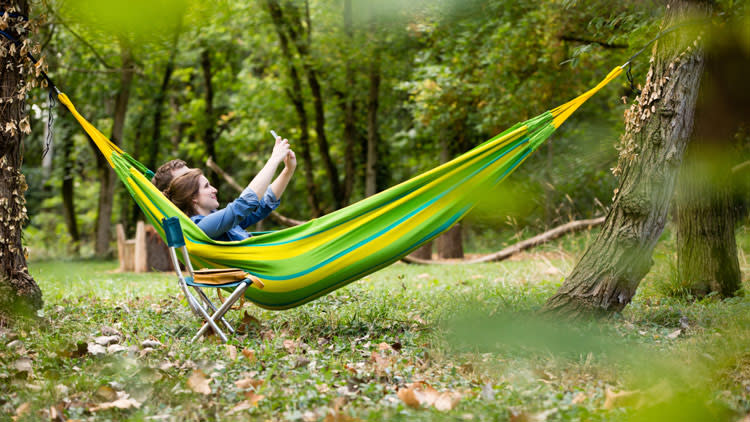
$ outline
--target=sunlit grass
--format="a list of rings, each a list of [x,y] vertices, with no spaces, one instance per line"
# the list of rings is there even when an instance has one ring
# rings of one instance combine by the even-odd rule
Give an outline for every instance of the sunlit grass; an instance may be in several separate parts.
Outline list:
[[[505,420],[524,417],[539,420],[734,420],[750,411],[750,356],[747,352],[750,302],[747,298],[687,302],[660,295],[652,285],[667,276],[669,258],[660,245],[653,271],[646,277],[633,303],[622,314],[598,323],[576,324],[538,320],[534,314],[572,269],[590,234],[584,233],[543,247],[508,261],[475,265],[427,266],[396,264],[304,306],[281,312],[261,310],[246,304],[245,310],[261,322],[230,341],[238,350],[253,349],[257,360],[231,359],[224,347],[210,340],[194,344],[187,342],[199,326],[178,294],[173,274],[115,274],[116,263],[109,261],[30,262],[29,267],[44,293],[45,307],[40,321],[0,331],[0,391],[0,411],[11,416],[26,402],[31,408],[20,420],[40,420],[52,405],[60,407],[67,418],[101,420],[142,420],[149,416],[177,420],[322,420],[332,412],[368,420]],[[461,393],[461,401],[451,412],[407,407],[397,394],[398,390],[422,380],[439,391]],[[108,327],[122,333],[120,344],[133,350],[98,356],[74,353]],[[142,404],[140,408],[89,412],[95,404],[105,402],[101,389],[113,385]],[[264,396],[257,406],[229,415],[228,411],[245,399],[245,392],[233,383],[247,377],[265,380],[257,393]],[[211,378],[211,395],[193,393],[186,382],[196,368]],[[19,373],[14,365],[24,356],[31,356],[33,374]],[[144,354],[143,340],[156,339],[165,346]],[[747,236],[740,232],[741,261],[748,253]],[[387,367],[378,369],[373,353],[388,359]],[[629,399],[614,398],[612,391],[634,392]],[[380,351],[382,343],[400,346],[398,351]],[[22,341],[23,349],[12,346],[11,338]],[[231,320],[239,321],[242,314],[235,311]],[[743,267],[747,291],[747,260]],[[289,341],[299,345],[290,352]]]

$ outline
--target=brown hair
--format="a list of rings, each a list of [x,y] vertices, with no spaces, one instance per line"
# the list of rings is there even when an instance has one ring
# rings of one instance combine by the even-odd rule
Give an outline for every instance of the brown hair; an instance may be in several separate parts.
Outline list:
[[[182,175],[173,179],[164,193],[167,198],[188,216],[196,215],[193,201],[200,189],[200,179],[203,174],[200,169],[192,169]]]
[[[158,168],[152,179],[152,183],[161,191],[165,191],[169,186],[173,178],[173,171],[182,167],[187,167],[186,163],[182,160],[178,159],[174,159],[167,162]]]

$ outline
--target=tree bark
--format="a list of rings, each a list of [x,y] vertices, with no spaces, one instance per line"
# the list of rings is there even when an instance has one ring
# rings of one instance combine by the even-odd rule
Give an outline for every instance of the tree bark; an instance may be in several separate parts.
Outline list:
[[[212,66],[209,48],[205,48],[201,53],[201,66],[203,74],[205,89],[204,97],[205,103],[206,125],[203,136],[203,140],[206,147],[206,155],[209,157],[216,157],[215,152],[215,145],[216,139],[214,127],[216,120],[214,116],[214,111],[213,100],[214,96],[212,80]]]
[[[453,226],[446,232],[439,236],[436,241],[437,245],[438,257],[441,259],[463,259],[464,255],[462,233],[462,227],[460,223]]]
[[[325,127],[325,116],[323,96],[322,91],[310,51],[311,35],[312,31],[307,0],[305,0],[306,14],[306,24],[304,29],[299,16],[299,11],[294,7],[290,5],[291,13],[294,22],[288,26],[290,37],[297,48],[312,96],[315,121],[316,138],[319,152],[327,173],[335,206],[335,208],[342,208],[345,204],[343,200],[344,195],[339,178],[338,170],[330,155],[330,150]],[[306,31],[304,38],[300,31]]]
[[[95,254],[99,257],[109,256],[112,227],[111,221],[113,207],[115,180],[117,176],[98,150],[94,146],[100,180],[100,188],[98,204],[95,245]],[[115,100],[112,132],[110,138],[114,144],[119,145],[122,139],[134,69],[131,52],[125,41],[121,40],[121,55],[122,67],[120,73],[120,84]]]
[[[735,225],[736,217],[732,167],[737,164],[733,152],[735,135],[750,114],[750,101],[747,96],[749,87],[745,74],[750,67],[750,53],[740,46],[740,39],[731,28],[724,27],[710,34],[706,52],[706,70],[704,74],[696,107],[695,129],[681,171],[677,199],[677,234],[678,274],[680,284],[688,288],[694,296],[701,297],[715,291],[722,297],[734,296],[741,287],[741,276],[735,236]]]
[[[349,203],[354,186],[356,162],[355,153],[355,147],[357,135],[356,128],[355,105],[355,77],[351,54],[348,54],[345,60],[345,85],[343,96],[343,106],[344,118],[343,139],[345,143],[344,162],[344,174],[343,201],[345,204]],[[350,45],[354,45],[352,17],[352,0],[344,0],[343,18],[344,30],[347,37],[347,41]]]
[[[63,210],[63,214],[67,229],[73,243],[72,248],[75,255],[78,255],[80,250],[80,236],[76,219],[75,204],[75,195],[73,167],[74,163],[71,157],[73,146],[73,137],[67,136],[63,139],[62,153],[64,162],[63,166],[62,183],[61,190]]]
[[[365,187],[365,195],[368,196],[374,195],[378,191],[377,178],[378,154],[378,145],[380,140],[378,122],[379,93],[380,89],[381,74],[380,69],[380,53],[379,48],[375,47],[370,65],[369,74],[368,109],[367,119],[368,127],[365,176],[366,174]]]
[[[3,100],[3,105],[0,109],[0,318],[18,315],[28,315],[41,308],[43,304],[41,291],[28,271],[22,240],[23,225],[27,218],[24,193],[28,187],[21,171],[23,156],[23,138],[29,127],[25,104],[25,92],[28,88],[24,74],[33,76],[24,52],[4,37],[0,37],[0,83],[0,96]],[[26,0],[2,0],[0,4],[0,9],[28,15],[29,7]],[[5,20],[7,26],[4,30],[17,39],[22,39],[26,34],[22,27],[23,21],[8,16]]]
[[[303,96],[301,81],[289,43],[289,38],[287,34],[285,20],[282,10],[277,0],[265,0],[279,39],[281,48],[288,65],[290,78],[292,83],[292,89],[285,90],[287,96],[293,104],[299,120],[300,128],[300,137],[298,141],[300,146],[303,169],[308,196],[307,197],[313,219],[321,214],[321,209],[317,184],[315,182],[309,138],[309,124]]]
[[[618,168],[622,171],[620,181],[602,231],[589,247],[556,294],[547,301],[543,311],[568,316],[603,315],[622,310],[632,299],[641,280],[651,268],[653,249],[664,227],[679,165],[692,130],[694,109],[703,65],[702,50],[696,46],[692,31],[678,30],[665,35],[657,42],[645,86],[638,100],[626,114],[626,129],[623,137]],[[707,5],[675,0],[669,2],[663,24],[665,29],[679,23],[681,19],[695,13],[706,14]]]

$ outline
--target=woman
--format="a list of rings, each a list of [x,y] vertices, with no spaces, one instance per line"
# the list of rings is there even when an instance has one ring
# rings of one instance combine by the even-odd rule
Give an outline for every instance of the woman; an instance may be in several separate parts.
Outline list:
[[[239,197],[222,209],[217,211],[219,205],[216,195],[217,190],[211,185],[199,169],[188,170],[172,180],[164,193],[171,201],[187,215],[210,237],[216,240],[231,241],[246,239],[251,235],[244,229],[266,217],[279,205],[280,199],[293,174],[297,164],[295,154],[290,148],[288,140],[277,136],[271,156],[259,173],[252,180]],[[278,177],[271,183],[277,168],[282,162],[286,165]]]

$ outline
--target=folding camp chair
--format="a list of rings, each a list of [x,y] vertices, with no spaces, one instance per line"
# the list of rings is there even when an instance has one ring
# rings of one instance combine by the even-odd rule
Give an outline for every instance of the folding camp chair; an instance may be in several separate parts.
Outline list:
[[[179,286],[185,296],[192,311],[206,322],[191,340],[192,343],[199,338],[210,327],[219,335],[223,342],[227,342],[227,337],[219,327],[219,322],[224,325],[231,335],[236,332],[223,316],[239,298],[243,297],[245,291],[250,285],[255,284],[257,288],[264,288],[263,283],[257,278],[239,269],[202,270],[194,271],[187,250],[178,217],[164,218],[162,223],[174,268],[177,274]],[[208,288],[226,289],[236,287],[229,297],[217,308],[209,299],[202,289]],[[176,250],[178,248],[182,250],[183,261],[188,274],[186,278],[181,271]],[[188,285],[195,291],[196,295],[191,294]]]

